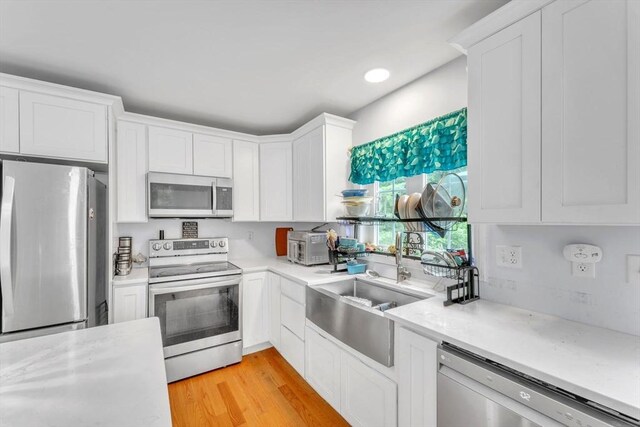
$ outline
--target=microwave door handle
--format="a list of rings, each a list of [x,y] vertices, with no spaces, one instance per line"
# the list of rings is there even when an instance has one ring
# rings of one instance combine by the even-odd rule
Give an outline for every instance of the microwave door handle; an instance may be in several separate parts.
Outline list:
[[[212,187],[211,185],[212,191],[212,214],[217,214],[217,201],[216,192],[217,184],[217,180],[214,179],[212,182]]]
[[[6,176],[2,195],[0,219],[0,290],[2,294],[2,304],[6,313],[10,315],[14,314],[13,299],[13,287],[11,246],[12,232],[12,224],[15,189],[15,179],[10,176]]]

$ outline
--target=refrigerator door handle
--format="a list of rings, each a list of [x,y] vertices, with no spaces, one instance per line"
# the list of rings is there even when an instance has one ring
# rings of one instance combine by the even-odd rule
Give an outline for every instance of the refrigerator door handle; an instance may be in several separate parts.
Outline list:
[[[15,179],[10,176],[5,176],[5,180],[1,205],[0,222],[0,290],[2,294],[2,304],[4,309],[7,314],[12,315],[14,311],[13,302],[13,290],[11,250],[11,239],[13,210],[15,187]]]

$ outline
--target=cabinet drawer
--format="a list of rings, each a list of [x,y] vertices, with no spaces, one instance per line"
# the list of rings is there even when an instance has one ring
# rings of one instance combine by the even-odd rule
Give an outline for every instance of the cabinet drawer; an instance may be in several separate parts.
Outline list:
[[[288,279],[282,278],[281,281],[281,290],[282,294],[287,296],[300,304],[305,305],[305,285],[299,284]]]
[[[283,326],[281,326],[281,334],[280,338],[281,344],[281,351],[282,355],[293,367],[300,375],[304,377],[304,342],[291,332],[290,330]]]
[[[281,297],[281,321],[282,325],[287,327],[287,328],[301,339],[304,339],[305,317],[305,310],[304,306],[296,302],[283,294]]]

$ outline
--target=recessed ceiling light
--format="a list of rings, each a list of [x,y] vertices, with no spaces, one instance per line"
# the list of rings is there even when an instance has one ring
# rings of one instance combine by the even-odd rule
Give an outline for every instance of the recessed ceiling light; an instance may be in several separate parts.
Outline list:
[[[364,77],[367,82],[376,83],[384,81],[389,78],[390,73],[387,69],[381,68],[375,68],[365,73]]]

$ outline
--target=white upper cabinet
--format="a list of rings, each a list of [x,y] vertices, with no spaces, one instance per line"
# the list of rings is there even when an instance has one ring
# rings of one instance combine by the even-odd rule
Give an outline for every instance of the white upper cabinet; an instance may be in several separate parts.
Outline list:
[[[468,175],[469,197],[468,214],[470,222],[524,223],[538,222],[540,218],[540,97],[541,54],[540,49],[540,11],[529,16],[471,47],[468,52],[469,106],[468,137]]]
[[[15,153],[19,153],[19,90],[0,86],[0,152]]]
[[[453,42],[468,50],[469,100],[468,144],[469,196],[469,220],[473,222],[569,224],[640,224],[640,24],[640,2],[633,0],[558,0],[536,10],[536,2],[512,2],[456,37]]]
[[[636,0],[589,1],[572,0],[555,2],[542,9],[542,178],[543,182],[542,221],[553,223],[589,223],[640,224],[640,3]]]
[[[117,128],[116,162],[117,222],[147,222],[146,195],[146,176],[148,171],[147,152],[146,125],[119,120]]]
[[[267,143],[260,144],[260,181],[260,220],[265,221],[291,221],[293,217],[292,211],[293,207],[292,200],[293,193],[292,184],[292,145],[290,141]]]
[[[193,174],[207,176],[231,178],[232,174],[232,139],[217,136],[200,134],[193,134]]]
[[[259,173],[259,144],[247,141],[233,140],[233,201],[234,221],[259,221],[260,217]]]
[[[308,133],[298,138],[293,141],[294,169],[293,189],[294,201],[293,213],[295,221],[324,221],[326,216],[325,207],[325,180],[324,163],[325,159],[324,150],[325,126],[319,126]]]
[[[149,170],[155,172],[161,172],[183,174],[193,174],[193,148],[192,133],[168,128],[148,126],[149,150]]]
[[[349,159],[348,150],[352,143],[352,133],[353,121],[325,114],[304,127],[293,140],[293,220],[298,221],[334,221],[336,217],[343,215],[341,200],[337,195],[346,188],[349,168]]]
[[[107,163],[107,106],[99,104],[66,98],[24,91],[20,91],[20,154],[48,157],[72,159],[94,162]]]

